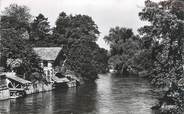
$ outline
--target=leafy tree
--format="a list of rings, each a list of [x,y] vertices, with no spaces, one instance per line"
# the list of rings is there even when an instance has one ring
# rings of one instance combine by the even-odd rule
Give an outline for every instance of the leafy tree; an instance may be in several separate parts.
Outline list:
[[[97,44],[95,43],[97,45],[96,49],[94,48],[92,52],[93,62],[92,64],[94,64],[97,72],[100,73],[106,73],[108,70],[108,58],[109,58],[107,54],[108,54],[108,51],[102,48],[99,48]]]
[[[6,9],[2,12],[1,21],[2,21],[1,24],[3,27],[10,28],[12,27],[16,29],[16,30],[19,29],[26,28],[26,30],[29,26],[29,22],[31,21],[31,17],[32,17],[29,12],[29,8],[25,6],[20,6],[16,4],[11,4],[10,6],[5,8]]]
[[[136,52],[140,49],[140,42],[137,36],[134,35],[131,29],[126,28],[114,27],[116,28],[111,28],[109,32],[109,35],[104,37],[105,41],[110,44],[110,52],[111,54],[109,59],[109,63],[114,69],[123,74],[128,72],[128,68],[132,66],[133,66],[132,63],[133,57],[134,57]]]
[[[131,68],[141,77],[145,77],[149,78],[151,73],[153,69],[152,67],[153,67],[152,57],[151,54],[151,50],[147,49],[146,49],[142,47],[139,51],[138,49],[137,51],[133,58],[132,59],[130,65],[131,63]]]
[[[184,43],[183,39],[184,35],[184,9],[183,11],[184,4],[183,0],[172,0],[162,1],[158,3],[153,2],[149,0],[145,1],[145,8],[139,14],[139,15],[142,21],[143,20],[150,22],[150,25],[145,26],[140,29],[139,31],[142,36],[142,40],[143,38],[146,43],[146,47],[151,50],[151,57],[153,62],[152,81],[155,84],[159,86],[165,86],[170,88],[174,87],[171,85],[176,85],[176,87],[178,82],[182,77],[183,79],[183,49]],[[169,99],[173,101],[174,99],[176,104],[180,107],[182,105],[180,101],[184,101],[183,99],[177,99],[176,101],[174,98],[176,92],[178,95],[182,95],[182,93],[178,93],[176,89],[174,89],[172,93],[174,93],[172,98]],[[184,98],[182,97],[177,97],[180,98]]]
[[[98,28],[94,21],[93,21],[91,17],[84,15],[74,15],[76,16],[70,15],[65,15],[67,14],[63,12],[61,13],[60,13],[59,17],[56,22],[56,27],[54,28],[53,35],[53,45],[60,46],[64,44],[66,48],[65,48],[64,52],[67,56],[67,60],[66,65],[69,69],[74,71],[80,75],[85,80],[93,80],[97,78],[97,74],[103,72],[108,69],[107,68],[107,51],[104,50],[99,47],[96,43],[97,38],[99,34]]]
[[[117,26],[118,27],[112,28],[110,29],[109,34],[107,37],[106,35],[104,39],[110,44],[112,44],[110,46],[119,42],[119,41],[126,42],[129,38],[133,36],[133,34],[132,29],[126,28],[121,28]]]
[[[34,20],[31,24],[30,31],[30,39],[29,41],[35,46],[46,46],[48,45],[50,41],[49,42],[49,38],[51,38],[50,31],[51,33],[51,29],[48,21],[48,18],[44,18],[46,17],[42,14],[39,14]]]
[[[143,27],[140,29],[140,33],[143,37],[143,39],[147,39],[146,38],[150,39],[149,41],[150,47],[152,51],[152,58],[154,61],[154,70],[155,75],[153,76],[156,83],[161,83],[166,81],[166,80],[170,82],[175,82],[179,79],[182,78],[183,71],[182,67],[183,61],[182,57],[183,49],[183,42],[184,30],[183,26],[184,24],[182,20],[181,16],[177,16],[177,13],[173,12],[173,7],[174,1],[166,1],[158,3],[155,3],[148,0],[145,3],[146,6],[140,14],[139,14],[142,20],[147,20],[152,24]]]
[[[74,15],[76,16],[70,15],[65,15],[67,14],[63,12],[61,13],[60,13],[59,17],[56,22],[56,27],[54,29],[54,35],[59,35],[59,39],[58,40],[56,36],[55,39],[56,40],[60,42],[66,42],[70,48],[70,44],[71,46],[73,42],[78,41],[83,41],[81,40],[89,41],[93,42],[97,40],[97,37],[99,34],[98,28],[94,21],[93,22],[92,18],[86,15]],[[56,44],[58,43],[56,42],[55,42]]]
[[[85,43],[76,43],[72,46],[74,47],[70,49],[68,58],[67,62],[67,66],[70,70],[74,71],[80,75],[85,80],[95,80],[97,78],[97,74],[98,72],[96,71],[95,64],[93,64],[93,62],[91,50]]]
[[[19,74],[24,75],[22,74],[26,75],[27,80],[28,79],[31,73],[36,71],[41,72],[42,70],[39,66],[39,59],[35,53],[33,51],[31,45],[26,41],[29,39],[29,35],[27,31],[28,31],[29,27],[30,19],[31,15],[29,13],[29,9],[25,6],[19,6],[15,4],[13,4],[6,8],[5,9],[1,17],[1,24],[0,28],[1,36],[1,47],[0,49],[1,53],[5,58],[15,60],[19,59],[22,61],[20,65],[18,67],[14,68],[13,69]],[[6,70],[12,70],[12,68],[8,66],[6,66]]]

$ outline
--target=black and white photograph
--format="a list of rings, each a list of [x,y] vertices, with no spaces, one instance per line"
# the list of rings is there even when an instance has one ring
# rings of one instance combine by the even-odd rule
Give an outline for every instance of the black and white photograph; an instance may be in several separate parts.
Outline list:
[[[0,0],[0,114],[184,114],[184,0]]]

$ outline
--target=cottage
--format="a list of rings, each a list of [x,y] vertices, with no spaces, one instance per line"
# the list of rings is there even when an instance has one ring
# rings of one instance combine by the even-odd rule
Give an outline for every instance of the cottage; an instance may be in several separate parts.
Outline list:
[[[43,68],[47,81],[50,82],[52,81],[52,77],[56,74],[55,69],[56,66],[61,66],[62,62],[62,60],[66,59],[65,58],[62,53],[62,48],[60,47],[37,47],[33,48],[33,49],[38,56],[40,57],[41,61],[41,67]]]

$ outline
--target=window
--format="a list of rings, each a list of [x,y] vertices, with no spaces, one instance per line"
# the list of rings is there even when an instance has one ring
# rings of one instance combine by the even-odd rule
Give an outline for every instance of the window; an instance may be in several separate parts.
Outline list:
[[[48,66],[48,61],[43,60],[45,61],[43,61],[43,66],[46,67]]]

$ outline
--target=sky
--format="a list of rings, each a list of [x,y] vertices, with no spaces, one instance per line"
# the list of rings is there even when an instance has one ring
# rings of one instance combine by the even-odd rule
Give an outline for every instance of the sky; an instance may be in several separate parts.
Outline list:
[[[11,4],[15,3],[19,5],[25,5],[29,7],[31,15],[36,16],[40,13],[44,14],[48,19],[52,27],[55,26],[55,22],[58,17],[60,12],[64,11],[68,14],[74,14],[72,15],[81,14],[91,16],[95,22],[98,26],[101,33],[97,42],[99,46],[105,48],[105,49],[109,49],[109,47],[105,42],[103,39],[104,36],[109,34],[108,33],[110,28],[118,26],[123,27],[132,28],[135,34],[137,34],[137,29],[145,24],[145,22],[143,22],[139,19],[138,14],[142,9],[144,6],[144,1],[146,0],[0,0],[0,11],[3,11],[5,7],[7,7]]]

